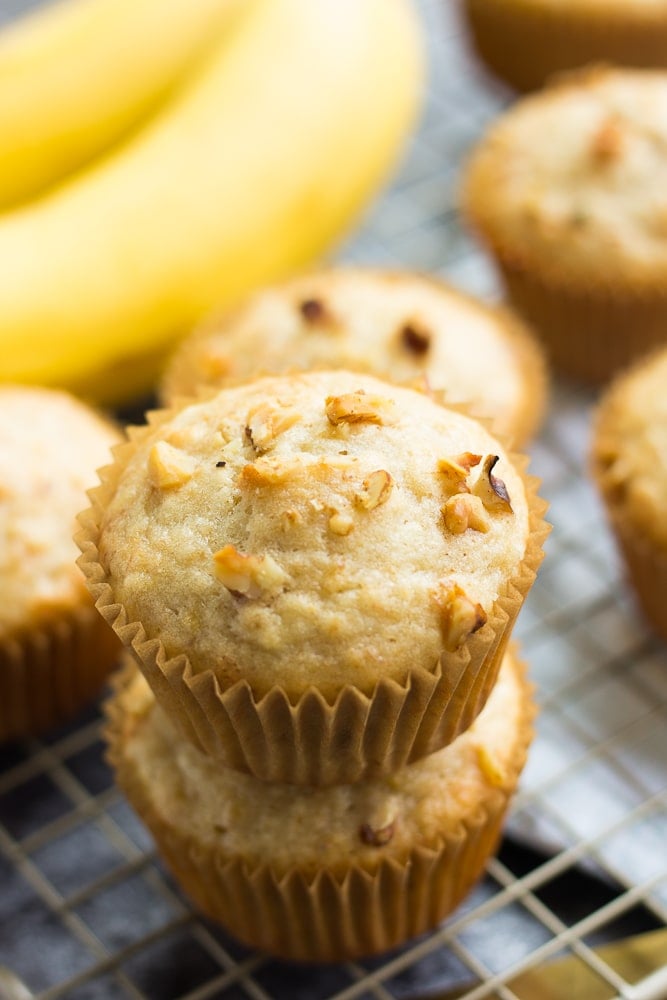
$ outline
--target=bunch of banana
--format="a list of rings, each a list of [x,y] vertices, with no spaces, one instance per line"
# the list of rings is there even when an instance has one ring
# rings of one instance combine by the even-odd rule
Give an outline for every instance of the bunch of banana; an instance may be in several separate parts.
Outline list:
[[[10,30],[0,40],[0,206],[23,199],[0,215],[0,379],[66,385],[101,402],[118,402],[147,389],[171,343],[212,307],[227,306],[262,282],[279,278],[321,254],[341,235],[386,176],[403,145],[419,103],[423,67],[419,25],[409,0],[68,0]],[[17,109],[27,92],[23,122]]]

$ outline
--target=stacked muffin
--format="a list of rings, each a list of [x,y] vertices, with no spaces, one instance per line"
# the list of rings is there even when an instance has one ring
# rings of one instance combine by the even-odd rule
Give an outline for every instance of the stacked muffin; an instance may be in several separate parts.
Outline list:
[[[111,710],[110,749],[119,781],[152,830],[171,868],[197,903],[244,941],[289,958],[324,960],[384,950],[433,925],[461,899],[491,850],[528,746],[532,706],[521,668],[507,648],[511,630],[541,558],[543,504],[518,463],[480,423],[418,391],[343,370],[265,377],[156,414],[118,450],[83,520],[81,564],[99,609],[138,661],[151,690],[128,667]]]

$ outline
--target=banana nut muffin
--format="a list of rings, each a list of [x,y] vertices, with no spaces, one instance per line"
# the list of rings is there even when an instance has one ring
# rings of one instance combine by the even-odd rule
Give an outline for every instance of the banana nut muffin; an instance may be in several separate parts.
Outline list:
[[[499,266],[511,301],[530,321],[545,343],[556,370],[599,383],[651,348],[667,341],[667,72],[596,68],[570,77],[543,92],[522,100],[499,119],[480,143],[468,167],[464,196],[466,212]]]
[[[503,309],[490,307],[435,279],[414,273],[354,268],[330,268],[258,292],[237,311],[205,325],[184,342],[172,360],[164,378],[163,395],[169,405],[179,396],[190,395],[201,385],[222,386],[263,374],[318,368],[346,368],[405,383],[424,377],[433,390],[443,390],[449,400],[468,402],[477,411],[493,419],[495,430],[520,445],[534,433],[544,413],[546,383],[544,363],[538,344],[519,320]]]
[[[593,471],[624,559],[629,577],[648,620],[662,637],[667,639],[667,525],[665,519],[667,504],[667,349],[662,349],[618,378],[603,398],[596,416],[593,446]]]
[[[109,459],[110,446],[120,439],[117,430],[72,396],[58,391],[5,384],[0,387],[0,739],[23,737],[43,730],[73,713],[98,691],[116,656],[118,643],[100,624],[76,561],[77,550],[72,538],[78,512],[86,505],[86,489],[95,483],[95,469]]]
[[[338,960],[385,950],[435,925],[457,905],[481,873],[486,859],[495,847],[506,808],[526,758],[534,708],[522,667],[513,651],[506,655],[497,683],[485,707],[471,728],[450,746],[384,778],[324,789],[310,789],[262,782],[225,767],[184,740],[159,706],[133,664],[123,675],[110,710],[110,754],[118,782],[150,830],[175,877],[200,908],[244,942],[290,959],[311,961]]]
[[[494,73],[515,88],[525,90],[541,87],[553,74],[600,62],[623,66],[667,68],[667,6],[663,0],[464,0],[463,8],[468,19],[474,45],[480,57]]]
[[[82,564],[100,609],[138,655],[152,687],[197,743],[264,778],[320,783],[392,768],[454,738],[478,713],[495,678],[505,642],[539,562],[543,525],[532,487],[494,437],[482,425],[416,391],[341,370],[259,379],[160,415],[118,454],[84,521]]]

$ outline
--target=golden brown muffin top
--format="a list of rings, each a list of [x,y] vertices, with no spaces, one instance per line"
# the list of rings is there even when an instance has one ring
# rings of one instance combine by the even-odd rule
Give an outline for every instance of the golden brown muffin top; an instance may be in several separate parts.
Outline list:
[[[109,459],[111,445],[119,440],[119,432],[78,400],[63,392],[3,384],[0,388],[0,637],[37,624],[59,610],[89,601],[81,572],[75,564],[77,549],[72,539],[76,526],[76,515],[87,505],[85,490],[95,484],[95,470]]]
[[[602,291],[655,289],[663,293],[667,272],[667,72],[623,69],[594,68],[567,76],[561,83],[519,101],[494,125],[475,150],[468,168],[464,193],[465,206],[471,220],[498,255],[548,280],[575,289]]]
[[[224,386],[262,374],[322,368],[346,368],[405,383],[425,377],[432,389],[443,390],[453,401],[465,401],[494,420],[497,430],[517,441],[525,440],[537,427],[544,407],[545,375],[540,350],[524,326],[506,311],[487,306],[436,280],[411,273],[395,273],[359,268],[337,268],[306,275],[257,293],[235,313],[210,322],[185,341],[172,360],[164,380],[163,395],[169,405],[176,397],[193,394],[199,385]]]
[[[149,638],[160,638],[169,656],[186,653],[195,671],[211,668],[226,686],[244,678],[258,694],[278,685],[296,696],[314,685],[328,697],[349,683],[368,692],[381,677],[405,679],[413,666],[434,670],[443,651],[455,651],[485,620],[495,600],[523,560],[529,529],[528,505],[523,480],[496,439],[478,422],[440,405],[426,395],[359,374],[337,371],[268,378],[223,390],[211,398],[163,415],[123,461],[101,522],[98,552],[114,597],[128,612],[128,621],[141,621]]]
[[[618,379],[602,400],[597,416],[593,448],[593,459],[598,481],[616,516],[622,518],[628,527],[633,525],[663,548],[667,547],[667,427],[667,348],[643,361]]]
[[[154,701],[152,693],[138,671],[116,698],[113,745],[123,767],[165,823],[190,834],[194,842],[218,849],[223,857],[245,857],[251,865],[267,864],[284,871],[293,866],[344,870],[356,864],[371,868],[386,856],[402,858],[417,845],[436,846],[500,794],[506,795],[514,789],[531,735],[532,699],[515,654],[506,655],[498,680],[484,709],[470,728],[451,745],[384,778],[320,789],[265,783],[231,769],[203,754],[185,740]]]

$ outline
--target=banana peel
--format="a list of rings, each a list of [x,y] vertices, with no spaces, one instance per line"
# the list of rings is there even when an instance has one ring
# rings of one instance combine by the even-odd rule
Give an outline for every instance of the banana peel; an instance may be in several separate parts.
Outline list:
[[[419,22],[410,0],[248,0],[241,15],[189,83],[130,141],[45,197],[0,218],[0,380],[71,386],[99,403],[118,403],[150,389],[166,350],[209,310],[228,307],[259,285],[285,276],[320,256],[346,231],[395,165],[419,109],[423,80],[423,52]]]

